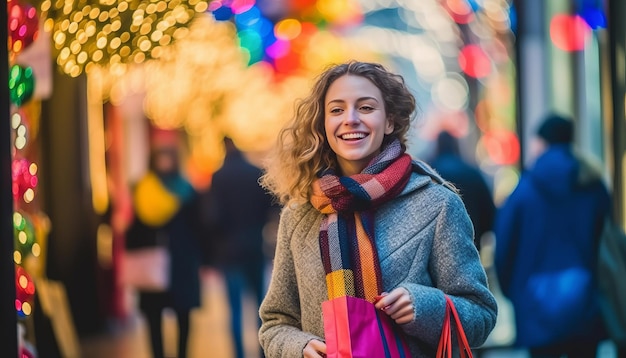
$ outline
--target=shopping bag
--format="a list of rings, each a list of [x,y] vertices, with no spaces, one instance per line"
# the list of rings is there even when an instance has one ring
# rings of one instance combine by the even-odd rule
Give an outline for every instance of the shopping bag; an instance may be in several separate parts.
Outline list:
[[[410,358],[411,355],[404,339],[403,333],[394,321],[385,313],[376,309],[373,303],[360,298],[349,296],[341,296],[322,303],[323,316],[327,358],[370,358],[374,357],[389,358]]]
[[[123,285],[131,287],[141,291],[160,292],[167,290],[169,283],[169,271],[170,259],[169,254],[166,248],[162,246],[152,246],[123,251],[120,269],[120,281]]]
[[[456,336],[458,343],[461,358],[473,358],[472,352],[467,340],[466,336],[456,309],[452,300],[446,295],[446,310],[441,334],[437,352],[436,358],[452,358],[452,321],[456,327]]]

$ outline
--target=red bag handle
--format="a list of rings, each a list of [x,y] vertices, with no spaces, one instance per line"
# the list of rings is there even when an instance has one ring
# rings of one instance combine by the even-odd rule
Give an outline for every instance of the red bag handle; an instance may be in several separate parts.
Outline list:
[[[438,346],[437,354],[437,358],[452,358],[452,346],[451,323],[450,315],[452,315],[455,322],[460,353],[461,358],[474,358],[456,309],[452,300],[445,294],[446,304],[446,310],[441,335]]]

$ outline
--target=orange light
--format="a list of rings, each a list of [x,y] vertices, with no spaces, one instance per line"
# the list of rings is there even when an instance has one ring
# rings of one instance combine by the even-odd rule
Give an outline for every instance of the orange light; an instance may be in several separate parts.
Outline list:
[[[481,139],[486,150],[489,156],[493,162],[499,165],[510,165],[514,164],[519,160],[520,154],[519,140],[513,132],[506,130],[493,130],[486,133]]]

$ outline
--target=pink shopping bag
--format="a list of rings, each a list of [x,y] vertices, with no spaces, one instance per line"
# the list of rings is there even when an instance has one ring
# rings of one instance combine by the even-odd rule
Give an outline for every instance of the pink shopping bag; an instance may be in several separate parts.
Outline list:
[[[366,300],[350,296],[344,296],[323,302],[322,306],[325,336],[327,350],[325,355],[329,358],[367,358],[377,357],[392,358],[409,358],[411,355],[406,344],[403,333],[393,320],[384,313],[376,309],[373,303]]]

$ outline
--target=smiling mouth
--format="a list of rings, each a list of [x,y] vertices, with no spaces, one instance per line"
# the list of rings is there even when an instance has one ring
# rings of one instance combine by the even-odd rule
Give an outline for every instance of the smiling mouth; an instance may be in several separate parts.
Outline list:
[[[348,133],[344,134],[339,136],[339,137],[344,140],[359,140],[364,138],[369,135],[365,133]]]

